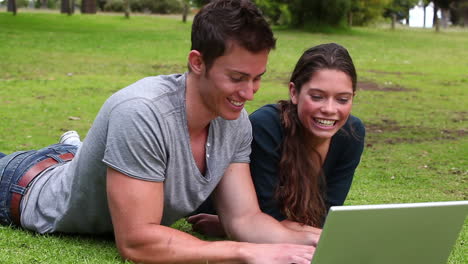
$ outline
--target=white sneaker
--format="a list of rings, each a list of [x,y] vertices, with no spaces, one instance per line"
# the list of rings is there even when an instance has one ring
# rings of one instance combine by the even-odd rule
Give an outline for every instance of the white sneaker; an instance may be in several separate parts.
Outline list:
[[[61,136],[59,140],[59,143],[64,144],[74,145],[78,147],[80,147],[82,142],[81,142],[79,134],[75,131],[68,131],[61,135]]]

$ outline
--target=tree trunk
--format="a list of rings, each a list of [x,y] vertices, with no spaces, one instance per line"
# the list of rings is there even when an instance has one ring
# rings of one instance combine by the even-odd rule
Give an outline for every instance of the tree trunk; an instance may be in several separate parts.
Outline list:
[[[187,2],[184,2],[183,7],[183,13],[182,20],[185,24],[186,23],[188,14],[189,7]]]
[[[48,5],[47,1],[48,2],[47,0],[42,0],[41,3],[41,8],[45,9],[49,6],[46,5]]]
[[[409,26],[410,24],[410,12],[409,11],[411,10],[407,9],[406,12],[406,25]]]
[[[17,11],[16,0],[8,0],[8,5],[7,10],[8,12],[12,12],[14,14],[12,15],[16,15],[17,13]]]
[[[449,9],[443,8],[441,8],[441,21],[440,21],[443,28],[447,28],[448,27],[448,23],[450,19],[450,14]]]
[[[396,14],[394,13],[392,13],[391,17],[392,15],[391,29],[394,30],[395,30],[396,18]]]
[[[125,18],[129,19],[130,17],[130,0],[124,0],[124,8]]]
[[[426,28],[426,11],[427,7],[425,4],[423,7],[423,28]]]
[[[60,11],[62,14],[67,13],[68,13],[69,6],[68,4],[68,0],[61,0]]]
[[[83,0],[82,2],[81,11],[82,13],[87,14],[95,14],[97,11],[96,4],[96,0]]]
[[[462,27],[468,27],[468,6],[464,8],[462,12],[462,21],[461,23]]]
[[[436,32],[439,32],[440,30],[439,24],[439,20],[437,14],[439,9],[437,5],[437,4],[434,3],[434,10],[433,25],[434,29],[435,27]]]
[[[72,15],[74,12],[74,0],[61,0],[61,13],[65,13],[69,15]]]
[[[460,9],[461,23],[462,27],[467,27],[468,25],[468,0],[461,0],[460,3]]]
[[[349,10],[348,17],[348,26],[351,27],[352,27],[353,23],[353,13],[350,11]]]

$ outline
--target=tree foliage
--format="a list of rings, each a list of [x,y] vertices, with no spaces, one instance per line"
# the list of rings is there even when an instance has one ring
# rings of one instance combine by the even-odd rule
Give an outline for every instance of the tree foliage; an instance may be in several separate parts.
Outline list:
[[[271,23],[276,25],[279,24],[291,24],[291,16],[287,2],[288,1],[282,0],[253,0],[256,4],[262,11],[265,16]]]
[[[350,0],[290,0],[289,8],[291,15],[292,25],[296,27],[325,27],[330,26],[335,27],[344,25],[346,22],[346,18],[351,5]]]
[[[451,22],[456,25],[464,26],[464,27],[468,26],[468,0],[460,0],[458,1],[454,1],[450,6]]]
[[[392,7],[392,12],[397,12],[400,18],[405,18],[411,7],[415,5],[418,0],[255,0],[255,2],[273,24],[282,24],[286,23],[298,28],[305,27],[340,27],[346,24],[351,25],[367,25],[382,15],[387,8]],[[206,0],[197,0],[194,2],[206,2]]]
[[[388,6],[392,0],[351,0],[351,6],[349,16],[349,25],[356,25],[361,26],[366,25],[370,23],[379,17],[381,17],[386,6]]]
[[[386,7],[384,14],[385,17],[390,17],[394,15],[395,15],[398,20],[400,20],[404,19],[408,22],[406,23],[409,24],[409,13],[410,9],[417,5],[419,2],[419,0],[391,0],[389,4]]]
[[[134,12],[145,12],[161,14],[170,14],[181,13],[183,9],[182,1],[164,0],[131,0],[129,3],[129,11]],[[125,12],[128,1],[120,0],[108,0],[104,7],[104,11],[121,12]]]

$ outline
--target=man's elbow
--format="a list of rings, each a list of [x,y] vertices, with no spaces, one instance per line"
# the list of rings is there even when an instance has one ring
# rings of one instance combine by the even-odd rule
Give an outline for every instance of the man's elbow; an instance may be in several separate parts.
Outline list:
[[[127,260],[136,263],[165,263],[163,262],[158,262],[158,260],[152,258],[151,256],[159,256],[158,252],[153,252],[158,250],[156,246],[153,250],[148,249],[152,247],[140,239],[136,238],[135,240],[128,236],[124,239],[116,239],[116,244],[119,254],[123,260]],[[147,253],[151,251],[152,255]]]
[[[121,242],[117,242],[116,244],[119,254],[123,260],[126,260],[137,263],[144,263],[143,259],[141,257],[138,249],[133,246],[129,245],[129,243]]]

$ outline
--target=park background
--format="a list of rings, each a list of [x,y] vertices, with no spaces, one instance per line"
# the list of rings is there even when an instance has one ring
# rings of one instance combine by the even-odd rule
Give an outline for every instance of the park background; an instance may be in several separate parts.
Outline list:
[[[467,130],[468,110],[468,32],[462,19],[455,20],[447,14],[455,14],[464,8],[456,5],[465,1],[445,1],[450,4],[440,12],[440,28],[413,28],[406,26],[405,7],[388,15],[389,6],[383,4],[372,19],[356,27],[358,11],[353,11],[353,23],[350,27],[349,8],[336,24],[313,21],[295,25],[293,18],[286,20],[283,13],[292,13],[288,5],[270,5],[271,10],[265,9],[265,14],[278,10],[283,12],[277,22],[270,18],[278,41],[276,50],[272,51],[260,91],[246,107],[249,113],[265,104],[287,97],[287,83],[294,64],[305,49],[321,43],[336,42],[347,47],[355,62],[360,82],[352,113],[362,119],[367,128],[366,147],[346,205],[461,200],[467,200],[468,150]],[[60,9],[19,8],[14,16],[4,5],[0,12],[0,151],[9,153],[20,150],[39,148],[56,142],[63,132],[72,129],[85,136],[102,104],[114,92],[146,76],[184,72],[189,49],[191,20],[200,5],[192,1],[186,21],[182,22],[182,14],[155,15],[148,11],[144,14],[131,11],[127,19],[124,12],[102,12],[98,10],[96,14],[81,14],[79,5],[73,14],[61,14]],[[0,226],[0,263],[121,263],[111,237],[52,235],[38,235],[26,231]],[[465,264],[467,260],[468,223],[466,220],[448,263]],[[399,1],[370,1],[347,1],[351,9],[353,3],[395,4]],[[189,224],[183,220],[175,224],[176,228],[191,233]],[[281,3],[281,1],[257,1],[261,3]],[[395,25],[392,30],[392,17],[396,17]]]

